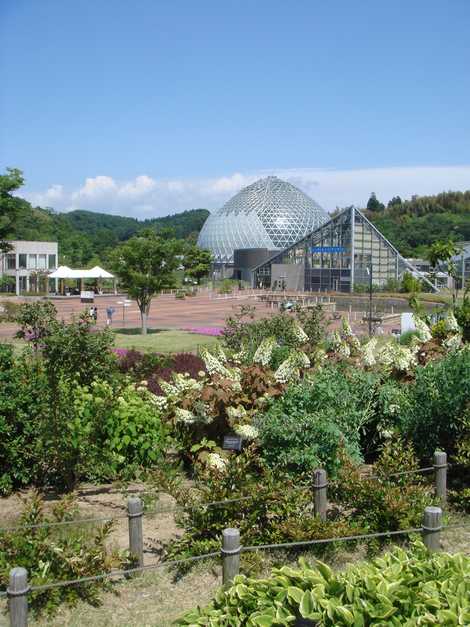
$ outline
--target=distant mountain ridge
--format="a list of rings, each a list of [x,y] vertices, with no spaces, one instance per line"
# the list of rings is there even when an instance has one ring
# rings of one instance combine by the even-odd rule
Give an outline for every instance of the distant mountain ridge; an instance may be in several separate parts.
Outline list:
[[[9,238],[14,239],[58,241],[61,262],[73,266],[83,266],[106,261],[110,249],[141,231],[147,229],[157,230],[171,229],[175,237],[182,239],[189,238],[195,240],[209,214],[208,209],[194,209],[162,217],[141,220],[134,218],[84,210],[76,210],[66,213],[57,213],[52,210],[33,207],[26,200],[18,199],[19,211]]]

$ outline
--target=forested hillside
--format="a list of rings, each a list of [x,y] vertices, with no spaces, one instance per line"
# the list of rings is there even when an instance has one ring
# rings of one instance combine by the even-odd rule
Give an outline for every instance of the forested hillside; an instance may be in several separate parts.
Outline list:
[[[9,239],[33,239],[58,241],[61,262],[73,266],[84,266],[93,263],[105,262],[110,249],[143,229],[171,229],[177,238],[196,238],[209,212],[205,209],[196,209],[164,217],[144,220],[79,210],[66,213],[55,213],[50,210],[34,207],[22,199],[19,199],[17,216],[8,235]]]
[[[365,211],[366,215],[377,227],[398,249],[405,256],[411,256],[415,257],[424,255],[431,244],[437,240],[450,239],[457,241],[470,241],[470,190],[463,192],[445,192],[432,196],[414,196],[409,200],[402,200],[399,196],[395,197],[385,206],[372,194]]]
[[[146,229],[171,231],[171,235],[178,238],[195,240],[209,213],[207,209],[195,209],[163,217],[143,220],[102,213],[78,210],[67,213],[57,213],[52,210],[32,206],[27,200],[13,194],[25,184],[22,171],[16,168],[7,168],[6,173],[0,176],[0,251],[5,240],[19,239],[26,240],[58,241],[59,249],[60,263],[72,266],[84,267],[106,262],[109,252],[119,243],[128,239],[139,231]]]

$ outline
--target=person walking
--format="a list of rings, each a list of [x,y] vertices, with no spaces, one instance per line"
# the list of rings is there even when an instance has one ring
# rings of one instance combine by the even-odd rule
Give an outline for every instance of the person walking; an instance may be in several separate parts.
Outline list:
[[[115,311],[110,305],[106,310],[107,318],[106,324],[109,326],[112,324],[112,317]]]
[[[88,312],[90,318],[94,319],[94,307],[92,306],[90,306]]]

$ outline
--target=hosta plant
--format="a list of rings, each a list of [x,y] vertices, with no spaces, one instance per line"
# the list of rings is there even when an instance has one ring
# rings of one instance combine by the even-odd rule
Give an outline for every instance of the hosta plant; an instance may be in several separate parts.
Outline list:
[[[430,553],[419,541],[406,551],[398,547],[372,561],[353,565],[341,572],[335,572],[321,561],[310,567],[303,559],[297,569],[286,566],[274,569],[270,577],[263,579],[256,579],[238,575],[229,589],[219,589],[214,599],[207,607],[189,612],[178,624],[211,627],[244,625],[248,627],[293,626],[301,619],[307,619],[309,624],[327,627],[365,627],[371,625],[397,627],[469,625],[470,621],[470,557],[460,554]]]

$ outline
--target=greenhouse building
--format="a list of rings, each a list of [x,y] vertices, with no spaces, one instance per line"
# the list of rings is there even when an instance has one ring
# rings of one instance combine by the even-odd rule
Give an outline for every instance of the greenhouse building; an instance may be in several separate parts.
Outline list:
[[[305,291],[328,291],[351,292],[361,286],[376,286],[382,288],[402,279],[404,273],[408,271],[421,278],[433,289],[435,289],[428,279],[401,256],[397,250],[358,209],[352,207],[346,209],[283,251],[272,256],[252,270],[254,286],[275,289],[287,289]]]
[[[270,176],[259,180],[242,189],[221,208],[209,216],[199,235],[198,245],[212,253],[215,268],[227,273],[237,275],[237,270],[251,269],[274,254],[292,245],[328,219],[328,215],[315,201],[293,185],[274,176]]]

